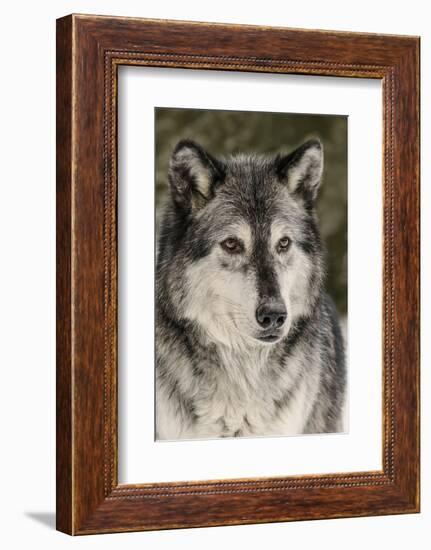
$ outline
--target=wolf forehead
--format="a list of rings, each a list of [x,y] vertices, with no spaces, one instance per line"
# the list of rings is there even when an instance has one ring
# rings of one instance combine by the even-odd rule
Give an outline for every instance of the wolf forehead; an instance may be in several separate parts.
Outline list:
[[[276,169],[276,164],[273,158],[269,158],[262,155],[240,153],[223,160],[224,164],[224,178],[222,182],[215,190],[215,196],[218,192],[219,201],[226,209],[226,214],[232,215],[236,212],[240,216],[247,219],[251,223],[265,223],[270,215],[282,214],[285,208],[289,207],[290,203],[283,187],[279,184]]]
[[[247,241],[277,233],[289,227],[290,231],[300,230],[308,215],[297,201],[293,198],[273,180],[273,176],[270,171],[259,171],[255,163],[248,171],[243,165],[240,170],[229,175],[212,200],[208,202],[205,208],[195,213],[195,221],[209,227],[214,235],[218,233],[231,233]],[[253,159],[247,158],[248,162],[253,163]]]

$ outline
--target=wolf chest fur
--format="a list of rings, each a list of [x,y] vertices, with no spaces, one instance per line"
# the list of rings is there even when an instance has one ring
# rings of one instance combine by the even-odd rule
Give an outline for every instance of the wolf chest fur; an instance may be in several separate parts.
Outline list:
[[[345,385],[344,346],[336,310],[324,287],[324,254],[315,211],[315,201],[322,177],[323,149],[319,140],[310,140],[289,154],[272,156],[240,155],[216,159],[195,142],[184,140],[172,152],[169,169],[170,198],[161,223],[156,273],[156,430],[158,439],[182,439],[342,432]]]

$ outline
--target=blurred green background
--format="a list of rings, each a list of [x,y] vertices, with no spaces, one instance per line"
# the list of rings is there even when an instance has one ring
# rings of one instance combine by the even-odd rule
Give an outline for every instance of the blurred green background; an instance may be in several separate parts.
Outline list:
[[[345,316],[347,312],[347,117],[341,116],[211,110],[155,108],[156,177],[156,220],[160,220],[159,211],[165,200],[168,192],[167,171],[170,155],[179,139],[188,138],[197,141],[213,155],[226,155],[238,152],[265,153],[288,152],[312,137],[319,137],[324,145],[325,159],[323,182],[318,199],[317,208],[322,236],[327,250],[327,275],[326,288],[334,300],[340,313]]]

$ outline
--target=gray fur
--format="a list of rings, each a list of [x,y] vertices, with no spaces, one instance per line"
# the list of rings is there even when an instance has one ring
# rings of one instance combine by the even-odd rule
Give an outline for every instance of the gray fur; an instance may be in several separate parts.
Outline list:
[[[327,433],[343,431],[342,423],[345,388],[345,368],[344,347],[336,310],[324,288],[324,256],[314,206],[323,168],[323,149],[319,141],[311,140],[289,155],[271,157],[239,155],[225,159],[216,159],[194,142],[181,140],[172,154],[169,170],[171,197],[163,217],[159,242],[156,275],[156,430],[158,439],[175,439]]]

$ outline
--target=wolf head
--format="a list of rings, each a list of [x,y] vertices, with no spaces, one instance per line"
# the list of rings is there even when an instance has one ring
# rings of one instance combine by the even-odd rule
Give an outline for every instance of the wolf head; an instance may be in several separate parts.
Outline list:
[[[323,148],[319,140],[310,140],[289,154],[270,157],[240,154],[229,158],[215,158],[194,141],[184,140],[178,143],[171,156],[169,168],[170,199],[161,227],[157,267],[158,306],[175,319],[193,323],[211,341],[232,347],[274,344],[287,336],[293,322],[310,314],[320,292],[323,275],[322,249],[314,206],[323,171]]]

